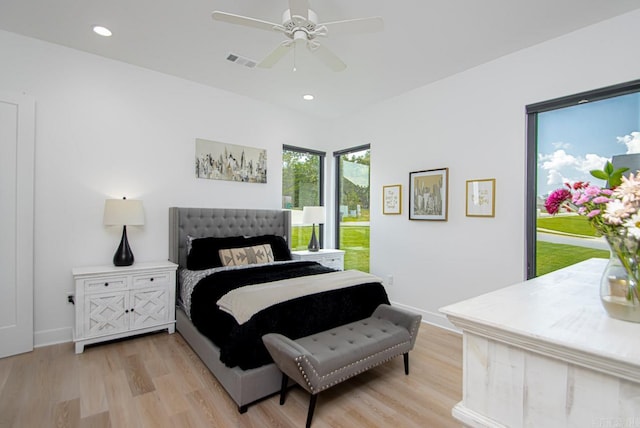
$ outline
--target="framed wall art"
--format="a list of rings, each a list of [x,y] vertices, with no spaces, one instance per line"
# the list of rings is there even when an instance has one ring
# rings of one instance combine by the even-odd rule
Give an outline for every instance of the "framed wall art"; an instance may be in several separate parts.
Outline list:
[[[201,139],[196,139],[195,162],[195,170],[196,178],[244,182],[267,183],[267,163],[266,150],[257,148],[223,143]]]
[[[495,191],[496,179],[481,179],[479,180],[466,180],[466,216],[471,217],[495,217]]]
[[[409,220],[427,220],[446,221],[448,214],[448,168],[442,168],[429,170],[410,172],[409,179]]]
[[[394,215],[401,214],[402,200],[402,186],[399,184],[395,185],[389,185],[383,186],[383,214],[390,215]]]

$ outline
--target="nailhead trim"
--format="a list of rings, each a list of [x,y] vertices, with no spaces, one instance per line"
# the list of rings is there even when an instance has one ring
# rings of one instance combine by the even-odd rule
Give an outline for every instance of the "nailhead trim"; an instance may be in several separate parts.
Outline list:
[[[411,343],[419,326],[419,322],[413,322],[410,331],[410,340],[392,346],[339,368],[332,371],[322,376],[320,376],[313,365],[305,355],[296,356],[295,361],[300,372],[312,394],[318,393],[354,376],[370,369],[384,363],[403,353],[394,354],[382,360],[364,367],[353,373],[347,376],[344,376],[326,385],[318,387],[314,386],[305,371],[301,362],[303,360],[310,368],[314,376],[322,380],[339,372],[364,362],[380,354]],[[367,325],[365,321],[364,325]]]

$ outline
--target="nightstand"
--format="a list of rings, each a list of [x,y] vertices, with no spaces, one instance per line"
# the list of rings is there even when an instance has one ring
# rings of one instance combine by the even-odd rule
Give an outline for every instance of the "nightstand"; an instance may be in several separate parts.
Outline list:
[[[291,251],[293,261],[294,260],[298,260],[315,261],[325,266],[339,270],[344,270],[344,257],[345,251],[336,249],[322,249],[316,252],[311,252],[306,250],[302,251]]]
[[[82,353],[85,345],[164,329],[171,333],[175,332],[175,297],[177,265],[168,261],[137,263],[129,267],[103,266],[76,268],[72,269],[75,285],[75,323],[74,340],[76,353]]]

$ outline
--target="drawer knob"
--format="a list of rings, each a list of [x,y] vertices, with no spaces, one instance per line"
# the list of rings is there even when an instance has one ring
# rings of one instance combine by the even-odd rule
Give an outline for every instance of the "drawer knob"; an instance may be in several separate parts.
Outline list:
[[[106,287],[110,284],[107,282],[105,282],[104,285]]]
[[[125,313],[128,313],[130,311],[127,309],[125,309]]]
[[[152,278],[151,276],[150,281],[153,282],[154,280],[153,276]]]

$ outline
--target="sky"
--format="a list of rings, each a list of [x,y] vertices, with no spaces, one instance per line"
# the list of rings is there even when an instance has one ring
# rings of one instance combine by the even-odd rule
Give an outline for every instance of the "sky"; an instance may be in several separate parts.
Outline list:
[[[563,186],[565,182],[588,181],[596,185],[605,185],[602,181],[591,176],[589,172],[594,169],[602,169],[606,161],[614,155],[633,153],[640,153],[640,93],[631,94],[542,113],[538,114],[538,150],[537,195],[546,195],[558,188]]]

